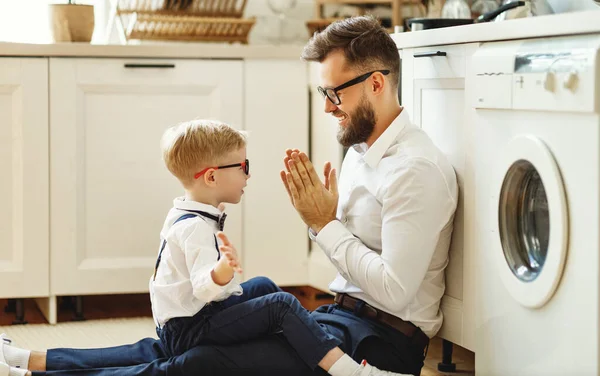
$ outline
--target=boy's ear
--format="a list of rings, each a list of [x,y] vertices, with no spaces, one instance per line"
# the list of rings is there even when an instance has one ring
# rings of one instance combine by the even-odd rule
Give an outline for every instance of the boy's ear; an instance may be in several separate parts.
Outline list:
[[[216,185],[216,178],[215,171],[217,171],[213,169],[209,169],[204,175],[205,184],[209,186],[213,186]]]

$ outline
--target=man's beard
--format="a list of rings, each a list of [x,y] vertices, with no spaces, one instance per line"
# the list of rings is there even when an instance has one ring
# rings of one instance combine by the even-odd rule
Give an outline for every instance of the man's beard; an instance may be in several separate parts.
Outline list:
[[[367,99],[365,95],[363,95],[357,108],[348,118],[346,126],[345,128],[340,125],[337,136],[338,141],[342,146],[347,147],[366,142],[371,135],[373,133],[376,121],[375,111],[372,105]],[[334,115],[338,115],[343,112],[339,110],[338,114],[334,113]],[[350,114],[346,114],[347,117]]]

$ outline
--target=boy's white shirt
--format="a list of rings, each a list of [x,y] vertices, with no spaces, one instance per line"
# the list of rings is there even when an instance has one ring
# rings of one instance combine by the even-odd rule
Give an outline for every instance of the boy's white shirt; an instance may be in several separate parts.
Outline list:
[[[154,320],[160,328],[171,318],[192,316],[199,312],[204,306],[213,301],[222,301],[232,295],[241,295],[243,291],[236,274],[232,280],[225,286],[221,286],[215,283],[211,276],[211,272],[217,263],[219,253],[215,245],[215,234],[219,230],[217,222],[201,216],[190,218],[174,223],[178,218],[193,211],[201,211],[218,216],[222,214],[219,209],[212,206],[193,201],[187,201],[182,197],[174,199],[173,207],[168,214],[160,234],[159,251],[163,240],[167,240],[156,275],[156,280],[151,276],[149,286]]]

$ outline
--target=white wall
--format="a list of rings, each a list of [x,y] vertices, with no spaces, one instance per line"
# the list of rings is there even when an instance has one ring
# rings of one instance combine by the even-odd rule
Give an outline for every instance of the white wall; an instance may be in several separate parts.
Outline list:
[[[22,42],[29,43],[51,43],[51,39],[47,11],[49,3],[66,3],[66,0],[0,0],[0,41]],[[256,17],[257,21],[251,32],[249,39],[249,44],[271,44],[276,42],[280,27],[279,18],[271,10],[268,5],[268,0],[248,0],[245,11],[245,17]],[[306,21],[316,18],[314,0],[296,0],[295,6],[287,13],[281,29],[283,43],[303,45],[309,38]],[[93,4],[95,12],[95,29],[92,43],[104,43],[110,5],[110,0],[76,0],[81,4]],[[333,16],[338,10],[340,16],[344,16],[356,14],[356,7],[331,5],[326,7],[324,16]],[[110,38],[110,43],[119,43],[119,39],[114,30]],[[386,11],[380,12],[385,15]]]
[[[0,41],[5,41],[31,43],[50,43],[51,39],[48,18],[47,4],[66,2],[66,0],[0,0]],[[244,16],[249,17],[255,16],[257,21],[250,35],[250,44],[262,44],[272,42],[277,33],[279,24],[277,16],[270,10],[267,4],[267,0],[248,0]],[[297,0],[295,7],[286,15],[287,19],[283,25],[282,32],[287,43],[302,44],[306,42],[309,37],[305,22],[310,19],[314,18],[314,0]],[[109,0],[78,0],[77,3],[95,5],[95,30],[92,42],[99,43],[103,41],[108,18]],[[111,39],[111,43],[118,43],[118,39],[114,33]]]
[[[60,0],[0,0],[0,41],[7,41],[37,43],[51,43],[47,12],[47,3],[60,3]],[[278,19],[269,8],[266,0],[248,0],[246,8],[245,17],[257,16],[257,22],[250,35],[249,42],[253,44],[273,43],[279,29]],[[315,18],[314,0],[297,0],[295,6],[287,15],[287,19],[282,28],[284,43],[297,44],[303,44],[310,38],[305,24],[307,20]],[[77,0],[78,3],[95,4],[95,32],[93,42],[102,42],[108,16],[108,6],[109,0]],[[599,6],[592,0],[547,0],[556,13],[584,10],[600,10]],[[338,8],[329,7],[326,11],[329,15]],[[117,43],[118,39],[114,34],[110,43]]]
[[[266,0],[249,0],[246,5],[244,17],[256,17],[257,21],[250,34],[249,39],[249,44],[270,44],[274,43],[279,31],[279,19],[269,8]],[[295,5],[289,12],[285,14],[285,20],[281,25],[281,32],[283,37],[284,43],[293,44],[303,44],[307,41],[309,37],[305,22],[314,17],[314,4],[313,0],[297,0]],[[110,43],[118,43],[118,39],[114,32],[110,39]],[[104,21],[101,26],[104,30],[108,17],[108,12],[104,12]],[[98,9],[98,3],[103,3],[108,4],[109,0],[97,0],[96,5]],[[108,10],[108,5],[103,8]]]
[[[0,0],[0,41],[18,42],[25,43],[51,43],[50,25],[48,17],[48,4],[57,4],[66,3],[66,0]],[[104,0],[78,0],[77,4],[91,4],[95,5],[95,27],[93,40],[102,35],[106,23],[106,19],[104,5]]]
[[[254,44],[262,44],[272,42],[278,31],[279,25],[278,18],[269,8],[266,0],[248,0],[244,16],[249,17],[253,16],[257,17],[257,21],[250,35],[249,43]],[[282,25],[282,34],[287,43],[299,44],[303,44],[308,40],[309,36],[305,23],[308,20],[314,18],[314,14],[315,8],[313,0],[297,0],[296,5],[286,16],[287,20]]]
[[[267,0],[248,0],[245,12],[245,17],[256,17],[257,21],[250,35],[249,44],[265,44],[274,43],[279,29],[278,17],[268,8]],[[295,6],[286,16],[286,20],[282,27],[282,34],[284,39],[284,43],[302,45],[308,40],[309,36],[305,23],[308,20],[315,18],[315,11],[314,0],[297,0]],[[600,10],[600,6],[596,5],[593,0],[547,0],[553,8],[556,13],[591,9]],[[352,10],[348,7],[348,9],[331,6],[326,9],[326,15],[330,15],[337,10],[341,9],[343,13],[351,14]],[[102,22],[97,22],[97,28],[104,30],[106,21]],[[95,2],[97,9],[102,1],[108,2],[108,0],[98,0]],[[112,38],[112,42],[116,43],[116,38]],[[105,9],[99,9],[101,13]],[[100,19],[97,15],[96,20]]]

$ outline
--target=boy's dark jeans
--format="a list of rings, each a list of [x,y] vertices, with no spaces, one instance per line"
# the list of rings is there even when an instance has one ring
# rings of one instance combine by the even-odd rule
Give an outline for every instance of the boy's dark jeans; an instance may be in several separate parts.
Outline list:
[[[313,370],[329,351],[342,342],[324,330],[292,294],[280,291],[265,294],[265,281],[261,280],[249,280],[244,285],[244,293],[240,296],[233,296],[224,301],[210,303],[193,317],[182,317],[169,320],[162,329],[156,330],[169,356],[181,355],[191,348],[204,344],[226,345],[239,343],[277,333],[281,333],[296,351],[301,359]]]

